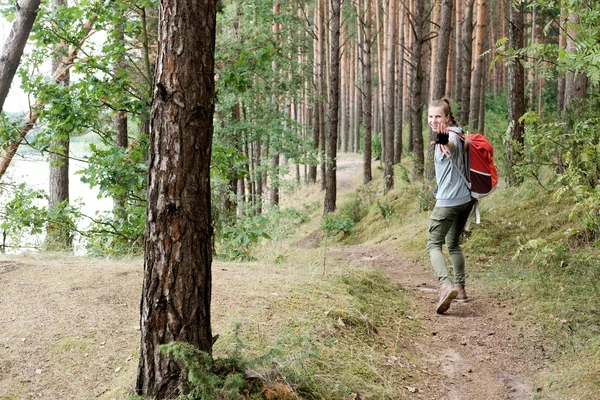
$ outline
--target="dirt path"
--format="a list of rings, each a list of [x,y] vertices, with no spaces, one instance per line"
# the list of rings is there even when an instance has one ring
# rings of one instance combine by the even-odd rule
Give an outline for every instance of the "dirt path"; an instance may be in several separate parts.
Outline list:
[[[472,299],[469,303],[454,303],[445,315],[437,315],[434,310],[438,297],[438,290],[433,271],[427,267],[402,260],[398,255],[386,254],[386,249],[359,245],[332,248],[329,254],[339,262],[345,262],[352,266],[381,268],[404,289],[413,295],[416,301],[417,313],[414,317],[420,319],[427,333],[416,341],[424,358],[424,368],[432,372],[432,382],[424,382],[425,387],[420,389],[424,398],[433,398],[437,400],[498,400],[502,399],[521,400],[533,398],[532,382],[529,376],[531,366],[528,359],[524,354],[525,346],[511,317],[510,307],[505,306],[502,302],[487,295],[480,289],[467,288]]]
[[[421,320],[427,334],[418,340],[417,347],[421,349],[426,369],[431,371],[432,380],[424,383],[425,387],[419,389],[422,398],[441,400],[519,400],[531,399],[535,396],[531,377],[535,367],[525,354],[527,343],[513,318],[509,306],[487,294],[483,288],[468,283],[467,291],[472,300],[466,303],[453,302],[449,311],[441,316],[434,313],[438,297],[438,284],[431,266],[406,261],[383,244],[378,246],[345,246],[330,249],[331,257],[352,266],[380,268],[402,287],[414,296],[417,309],[416,318]],[[343,159],[343,168],[338,169],[338,190],[350,190],[356,182],[356,175],[362,173],[362,163],[360,159]]]

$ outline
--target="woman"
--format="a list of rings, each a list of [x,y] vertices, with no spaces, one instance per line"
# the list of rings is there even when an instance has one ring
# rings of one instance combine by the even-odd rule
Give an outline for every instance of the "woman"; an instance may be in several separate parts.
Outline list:
[[[452,113],[450,105],[446,99],[431,101],[428,111],[428,124],[437,135],[435,146],[434,160],[437,184],[436,203],[430,218],[427,246],[431,261],[440,283],[440,298],[436,308],[437,313],[442,314],[448,310],[452,300],[463,301],[468,301],[465,289],[465,260],[459,244],[459,240],[473,206],[470,189],[465,180],[461,175],[468,176],[468,155],[464,150],[464,140],[462,136],[462,129],[458,127]],[[442,246],[445,242],[453,264],[454,278],[454,284],[449,276],[445,257],[442,253]]]

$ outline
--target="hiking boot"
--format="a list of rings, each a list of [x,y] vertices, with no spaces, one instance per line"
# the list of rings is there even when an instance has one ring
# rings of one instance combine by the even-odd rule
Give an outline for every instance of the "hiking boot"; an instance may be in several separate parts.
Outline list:
[[[437,314],[442,314],[448,310],[453,299],[458,295],[458,292],[451,283],[443,283],[440,288],[440,298],[436,310]]]
[[[467,302],[470,300],[467,295],[466,293],[464,284],[457,284],[453,287],[457,290],[458,293],[455,300],[458,302]]]

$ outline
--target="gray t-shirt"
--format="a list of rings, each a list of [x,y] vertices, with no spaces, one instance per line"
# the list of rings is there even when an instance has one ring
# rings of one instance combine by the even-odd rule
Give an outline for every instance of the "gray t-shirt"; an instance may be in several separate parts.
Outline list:
[[[453,150],[444,145],[435,144],[434,163],[438,188],[436,194],[436,207],[449,207],[461,205],[471,201],[471,194],[470,190],[462,179],[458,170],[462,171],[466,179],[469,179],[468,168],[464,163],[468,163],[468,154],[462,155],[463,145],[463,140],[454,132],[463,133],[460,127],[449,127],[449,139],[454,145]],[[454,167],[450,157],[454,160],[457,168]]]

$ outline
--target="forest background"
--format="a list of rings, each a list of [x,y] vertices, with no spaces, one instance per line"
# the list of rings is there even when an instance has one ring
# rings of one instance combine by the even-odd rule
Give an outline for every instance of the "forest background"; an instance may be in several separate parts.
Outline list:
[[[393,200],[387,197],[403,184],[423,211],[433,207],[430,133],[424,128],[423,113],[430,98],[450,97],[459,123],[469,130],[483,133],[495,144],[497,161],[507,189],[534,183],[550,203],[567,204],[569,226],[552,238],[535,238],[519,244],[519,253],[527,251],[544,266],[558,266],[557,274],[575,274],[586,280],[587,293],[598,293],[595,282],[600,273],[597,257],[600,231],[599,150],[597,110],[599,10],[594,2],[570,1],[495,1],[385,2],[368,0],[359,2],[219,2],[215,73],[217,96],[211,175],[215,244],[218,257],[242,260],[251,259],[253,244],[272,237],[272,221],[281,218],[305,218],[301,211],[280,209],[281,195],[307,184],[318,184],[324,193],[322,231],[346,236],[361,219],[360,205],[337,207],[335,171],[337,153],[355,152],[363,155],[363,184],[373,180],[373,160],[379,160],[383,176],[378,205],[382,215],[394,214]],[[21,61],[19,72],[23,91],[32,97],[32,109],[25,115],[3,115],[2,132],[4,144],[0,173],[2,177],[16,151],[41,153],[50,165],[49,190],[34,190],[19,182],[3,183],[4,206],[2,220],[5,249],[20,247],[26,237],[43,233],[43,250],[69,250],[77,239],[87,254],[104,256],[133,255],[142,253],[145,223],[149,120],[155,67],[157,20],[157,2],[82,1],[75,5],[56,1],[42,4],[29,39],[31,49]],[[99,190],[100,195],[113,200],[113,210],[85,216],[69,194],[70,145],[78,140],[91,143],[83,158],[87,166],[79,172],[82,181]],[[5,3],[2,12],[10,21],[17,11],[14,4]],[[585,324],[598,324],[593,305],[591,316],[586,313]],[[92,221],[83,230],[80,220]]]

